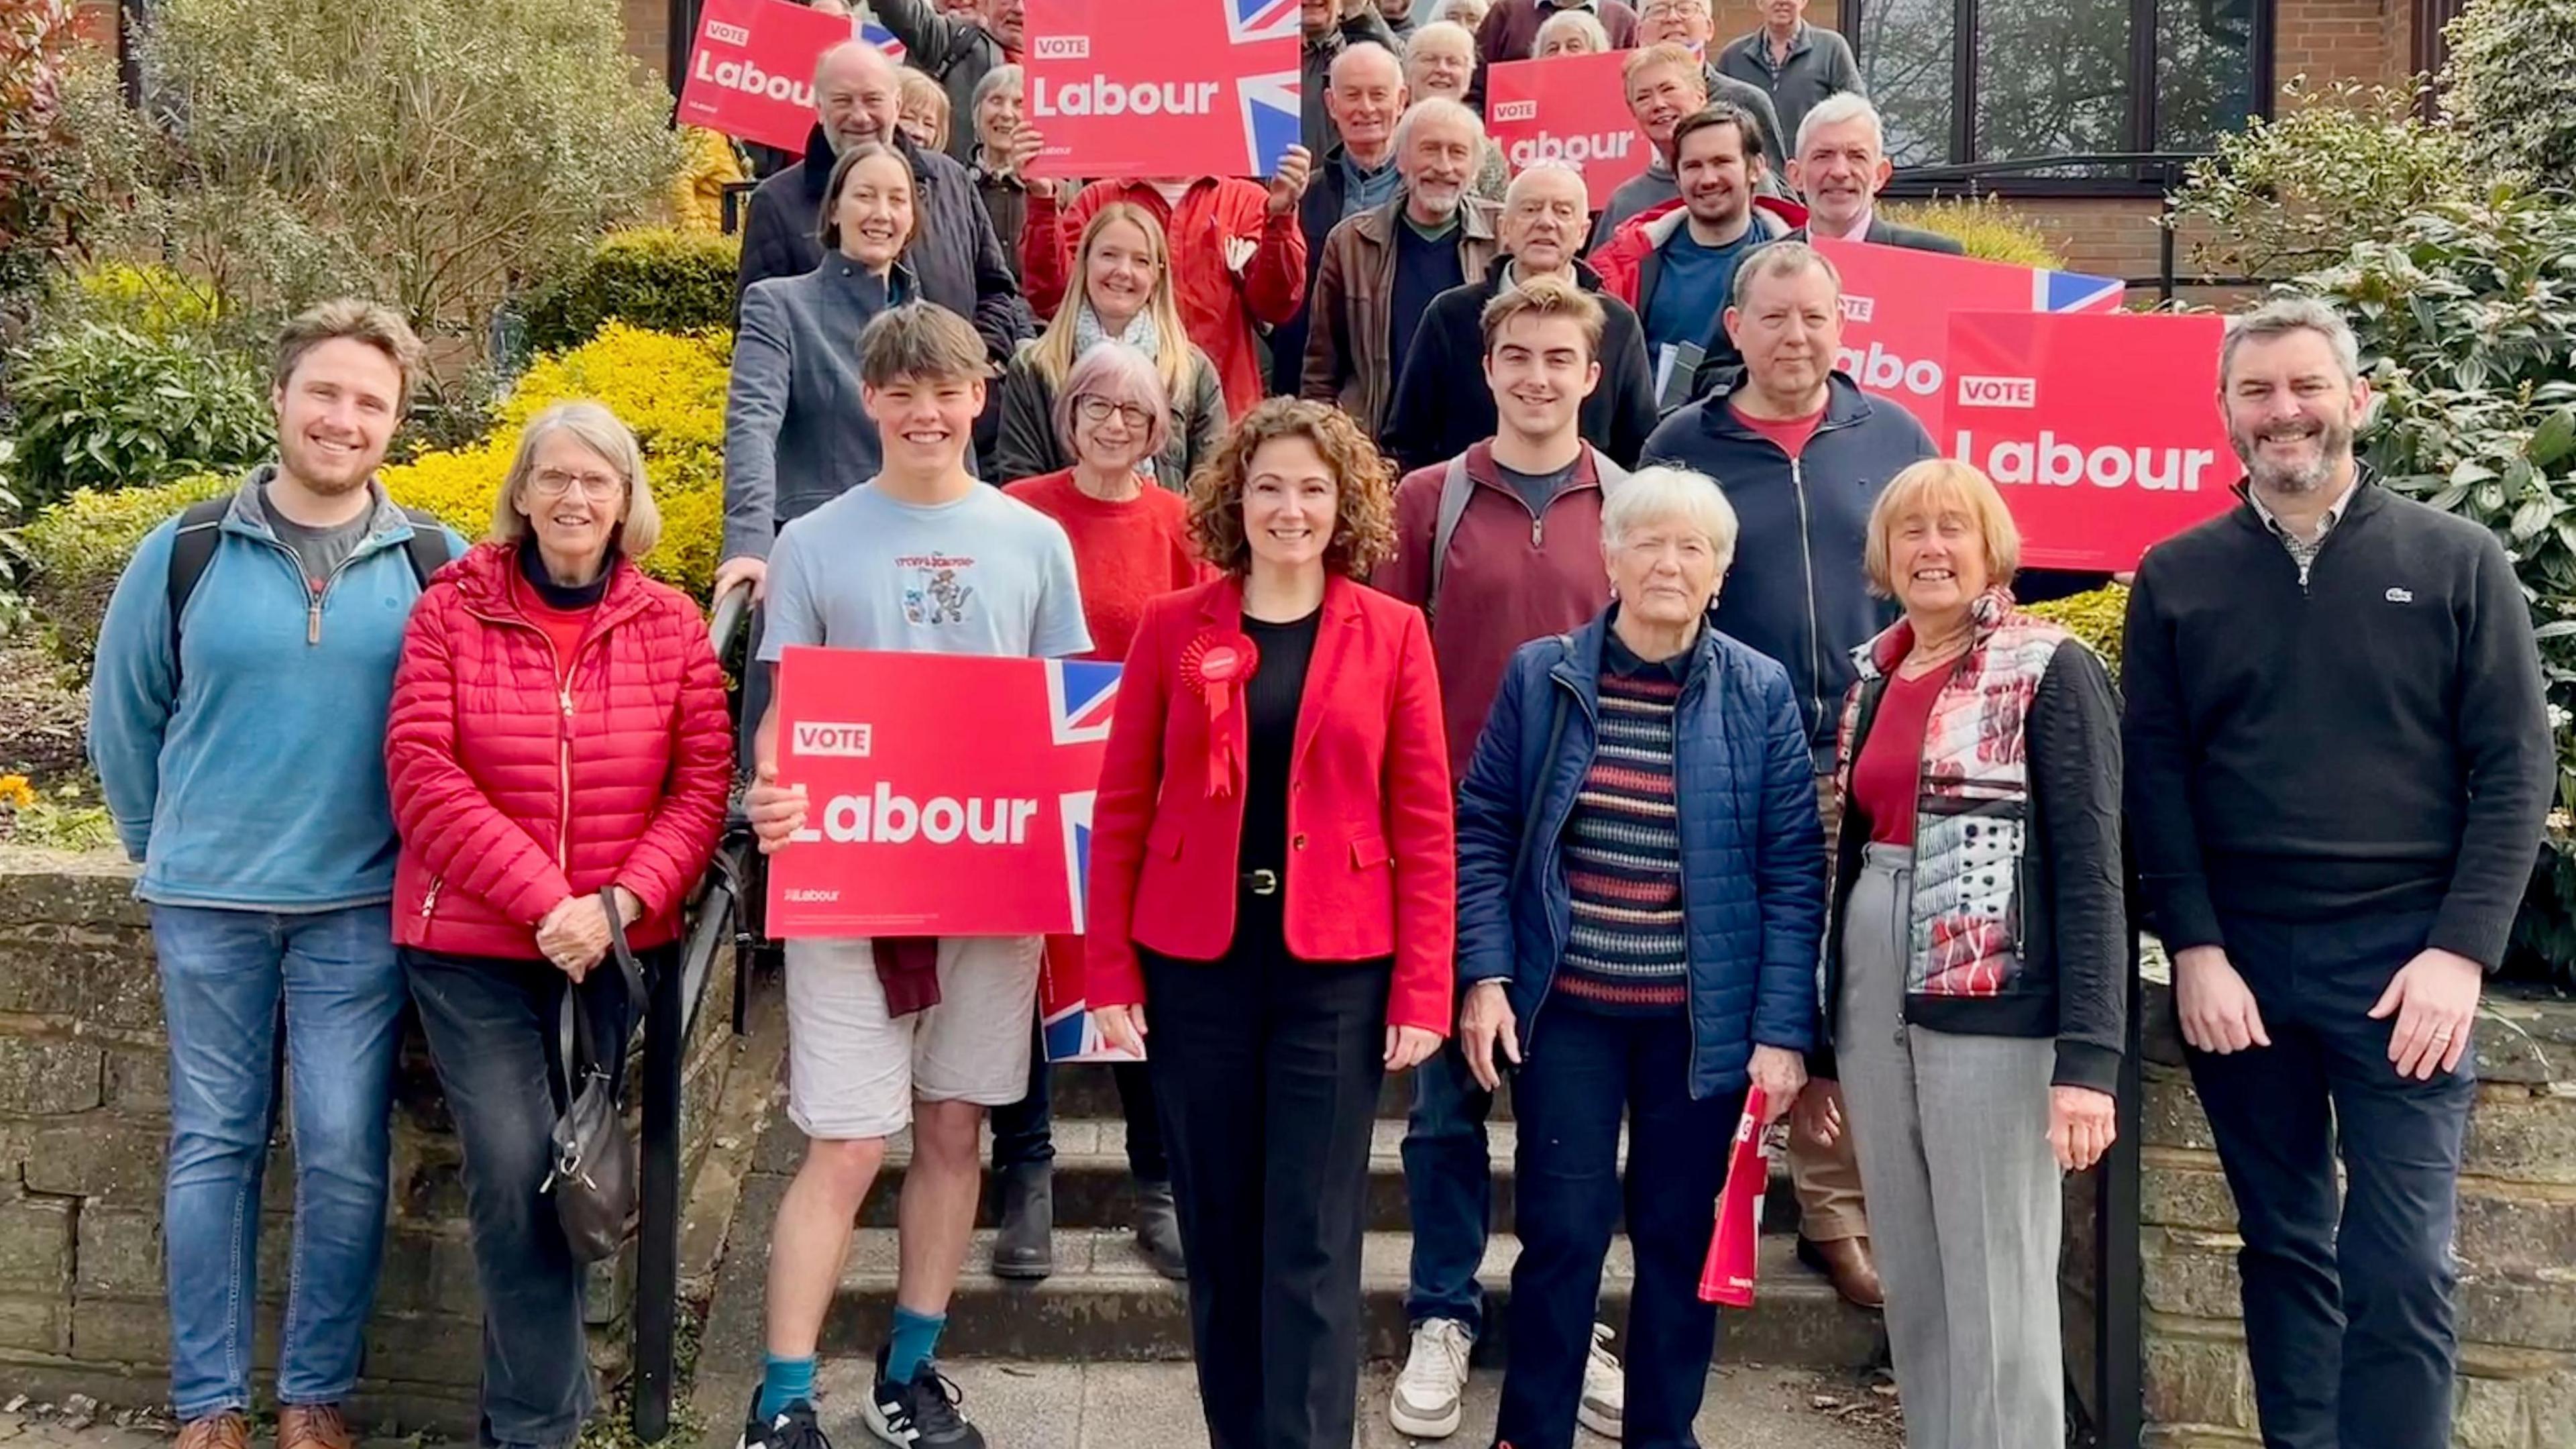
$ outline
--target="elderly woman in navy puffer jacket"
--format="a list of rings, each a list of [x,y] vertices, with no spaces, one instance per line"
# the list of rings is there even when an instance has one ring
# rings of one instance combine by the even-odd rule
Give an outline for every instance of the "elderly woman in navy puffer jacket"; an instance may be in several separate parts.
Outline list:
[[[1735,516],[1714,482],[1679,469],[1638,471],[1603,504],[1603,547],[1616,603],[1580,631],[1523,645],[1513,659],[1461,788],[1458,825],[1460,1041],[1471,1070],[1489,1089],[1516,1063],[1520,1257],[1513,1274],[1509,1359],[1496,1438],[1514,1449],[1566,1449],[1571,1442],[1602,1264],[1623,1203],[1617,1156],[1623,1114],[1630,1129],[1624,1205],[1637,1268],[1626,1360],[1624,1443],[1660,1449],[1689,1445],[1715,1338],[1715,1311],[1696,1297],[1731,1140],[1750,1086],[1761,1086],[1776,1117],[1799,1091],[1814,1024],[1816,968],[1825,907],[1822,844],[1809,748],[1786,670],[1711,627],[1707,617],[1737,541]]]

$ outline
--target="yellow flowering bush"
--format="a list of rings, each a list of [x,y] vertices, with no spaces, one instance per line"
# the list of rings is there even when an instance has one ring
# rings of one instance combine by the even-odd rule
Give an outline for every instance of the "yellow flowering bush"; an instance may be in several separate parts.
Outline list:
[[[427,510],[470,540],[484,534],[525,423],[553,403],[586,398],[609,405],[637,434],[665,529],[658,547],[642,561],[646,572],[702,598],[709,588],[722,538],[722,429],[732,338],[723,331],[684,335],[645,331],[612,321],[584,346],[540,358],[522,375],[499,408],[494,432],[465,448],[427,452],[380,475],[391,497],[406,506]],[[33,566],[30,591],[57,655],[85,670],[110,595],[136,544],[155,526],[192,503],[235,487],[233,476],[201,474],[156,488],[77,492],[39,514],[23,535]]]

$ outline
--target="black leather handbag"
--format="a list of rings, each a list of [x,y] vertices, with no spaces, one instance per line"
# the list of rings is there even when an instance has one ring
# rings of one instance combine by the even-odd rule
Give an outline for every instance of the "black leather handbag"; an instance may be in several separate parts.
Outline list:
[[[629,947],[613,896],[603,891],[617,980],[612,984],[625,994],[618,1019],[629,1026],[611,1043],[596,1042],[590,1013],[582,1008],[580,985],[569,985],[562,999],[559,1023],[560,1069],[567,1103],[551,1134],[554,1166],[542,1190],[553,1194],[556,1212],[575,1260],[586,1263],[610,1258],[621,1246],[638,1197],[638,1146],[626,1129],[621,1091],[629,1033],[645,991],[640,965]]]

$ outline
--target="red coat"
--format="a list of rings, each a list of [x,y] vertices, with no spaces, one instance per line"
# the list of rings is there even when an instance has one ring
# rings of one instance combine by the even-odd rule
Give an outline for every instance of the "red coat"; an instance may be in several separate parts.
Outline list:
[[[1032,186],[1020,244],[1024,294],[1038,317],[1053,316],[1076,280],[1069,276],[1083,229],[1100,209],[1113,201],[1127,201],[1162,219],[1172,260],[1175,303],[1186,333],[1215,364],[1230,418],[1239,419],[1266,394],[1254,326],[1277,327],[1297,316],[1307,285],[1307,243],[1295,208],[1280,217],[1267,215],[1267,189],[1262,183],[1236,178],[1199,178],[1173,207],[1145,182],[1106,180],[1088,185],[1068,206],[1057,207],[1051,185]],[[1240,265],[1229,264],[1229,247],[1247,253]]]
[[[1285,934],[1290,953],[1309,962],[1395,958],[1388,1022],[1447,1034],[1452,1024],[1456,878],[1453,802],[1434,659],[1420,610],[1338,576],[1327,588],[1297,727],[1288,815],[1290,850],[1285,881]],[[1206,708],[1182,675],[1182,653],[1202,637],[1240,637],[1241,585],[1227,577],[1151,601],[1126,661],[1095,804],[1087,921],[1087,996],[1091,1006],[1134,1005],[1145,999],[1137,946],[1183,960],[1214,960],[1226,952],[1234,935],[1243,795],[1207,793],[1210,724]],[[1238,739],[1249,728],[1239,690],[1224,724]]]
[[[627,934],[638,949],[677,939],[682,905],[709,863],[722,828],[734,765],[722,676],[695,603],[621,559],[562,685],[552,643],[518,606],[511,583],[518,566],[512,545],[479,544],[431,581],[411,617],[394,684],[386,748],[392,808],[401,839],[393,902],[397,943],[460,955],[536,960],[535,924],[564,897],[621,883],[641,898],[646,914]]]

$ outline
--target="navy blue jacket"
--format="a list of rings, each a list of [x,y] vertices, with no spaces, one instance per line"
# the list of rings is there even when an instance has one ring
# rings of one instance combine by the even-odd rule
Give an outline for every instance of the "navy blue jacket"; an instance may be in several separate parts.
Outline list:
[[[1700,1100],[1743,1088],[1756,1044],[1804,1053],[1813,1045],[1819,951],[1826,901],[1822,831],[1806,735],[1783,667],[1709,626],[1701,629],[1676,712],[1676,783],[1690,968],[1689,1007],[1693,1031],[1690,1095]],[[1506,982],[1524,1053],[1545,1049],[1540,1019],[1568,938],[1572,905],[1561,853],[1565,826],[1596,750],[1601,658],[1614,606],[1576,632],[1525,643],[1516,651],[1460,789],[1458,821],[1459,978],[1462,985],[1492,979]]]
[[[1738,516],[1741,536],[1714,615],[1717,628],[1787,666],[1818,771],[1830,769],[1841,701],[1857,673],[1850,655],[1895,620],[1894,606],[1869,596],[1862,564],[1868,516],[1888,481],[1907,465],[1938,454],[1922,425],[1900,406],[1868,397],[1845,373],[1830,374],[1826,417],[1797,460],[1740,420],[1726,402],[1734,379],[1713,395],[1675,411],[1648,437],[1639,465],[1674,464],[1717,480]]]

